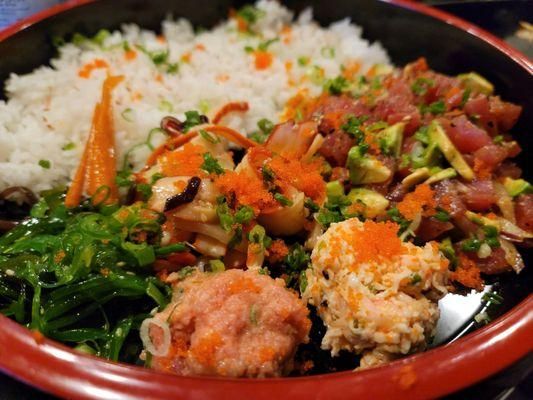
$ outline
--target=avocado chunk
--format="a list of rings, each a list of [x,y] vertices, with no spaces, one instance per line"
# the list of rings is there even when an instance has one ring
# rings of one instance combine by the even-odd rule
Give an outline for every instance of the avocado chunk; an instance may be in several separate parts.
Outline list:
[[[369,155],[359,146],[354,146],[349,151],[346,165],[350,173],[350,179],[353,184],[362,184],[381,183],[390,178],[392,171],[376,158]]]
[[[466,73],[458,75],[457,77],[461,82],[463,86],[470,89],[475,92],[483,93],[484,94],[489,95],[493,93],[494,89],[493,85],[486,79],[480,75],[474,72],[469,72],[471,73]]]
[[[389,74],[393,72],[393,67],[389,65],[379,63],[381,64],[377,64],[373,65],[374,74],[377,75],[385,75]]]
[[[335,180],[337,181],[332,181],[327,183],[326,186],[326,191],[328,199],[328,200],[332,200],[333,199],[338,198],[344,195],[344,190],[343,185],[339,182],[341,181]]]
[[[389,205],[389,202],[384,196],[377,192],[369,189],[363,188],[355,188],[351,189],[347,196],[352,204],[358,203],[363,205],[363,215],[367,218],[374,218],[385,213],[385,211]]]
[[[456,266],[457,262],[457,257],[450,238],[448,237],[444,239],[440,242],[439,248],[440,252],[450,261],[451,266]]]
[[[533,185],[523,179],[514,179],[506,177],[503,183],[506,190],[510,196],[515,197],[521,194],[526,194],[533,193]]]
[[[401,152],[403,137],[403,132],[405,127],[405,123],[397,123],[384,129],[377,134],[378,139],[380,143],[381,150],[385,153],[391,155],[397,158],[400,156]]]
[[[471,211],[467,210],[465,213],[466,217],[471,221],[479,225],[486,226],[490,226],[495,227],[499,232],[501,229],[501,224],[499,220],[497,219],[491,219],[481,215],[475,213]]]
[[[448,137],[440,124],[435,120],[431,122],[429,129],[429,137],[430,143],[436,143],[446,159],[457,172],[460,175],[465,179],[471,181],[474,177],[474,172],[466,162],[460,153]]]
[[[452,168],[447,168],[442,170],[441,170],[431,175],[424,183],[429,185],[430,184],[436,183],[443,180],[448,179],[454,178],[457,176],[457,172]]]
[[[404,188],[408,188],[417,184],[430,177],[430,171],[427,167],[423,167],[415,170],[410,174],[403,179],[401,183]]]

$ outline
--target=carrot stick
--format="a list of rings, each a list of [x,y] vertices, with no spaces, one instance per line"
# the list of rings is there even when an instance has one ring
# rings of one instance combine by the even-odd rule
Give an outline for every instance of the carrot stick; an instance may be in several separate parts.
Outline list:
[[[100,111],[95,126],[93,126],[92,134],[93,140],[87,166],[86,176],[87,180],[87,194],[94,195],[98,192],[97,198],[93,199],[95,203],[105,202],[107,204],[118,201],[118,189],[115,182],[116,170],[115,150],[111,98],[111,91],[123,80],[123,76],[110,76],[103,82],[102,99],[99,105]],[[102,187],[108,187],[108,193],[101,191]]]
[[[65,202],[65,206],[70,207],[74,207],[79,205],[83,192],[84,186],[85,170],[86,170],[88,151],[88,146],[86,146],[83,153],[82,158],[72,182],[66,195]]]
[[[84,190],[90,195],[95,195],[98,191],[98,197],[95,202],[112,203],[118,201],[118,189],[115,183],[116,173],[113,122],[112,116],[111,93],[115,86],[123,80],[123,76],[108,76],[103,84],[101,101],[96,104],[93,116],[91,130],[80,164],[66,196],[65,203],[69,208],[79,205]],[[101,187],[109,188],[109,193],[101,192]]]
[[[245,112],[249,110],[249,106],[247,102],[230,102],[222,107],[216,114],[212,121],[213,121],[213,124],[217,124],[228,114],[235,111]]]

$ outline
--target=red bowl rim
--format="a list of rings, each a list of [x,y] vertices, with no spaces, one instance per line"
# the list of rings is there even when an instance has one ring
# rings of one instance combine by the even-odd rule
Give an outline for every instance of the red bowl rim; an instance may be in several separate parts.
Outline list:
[[[134,399],[156,398],[160,399],[193,398],[216,399],[291,397],[295,398],[324,397],[335,399],[359,396],[376,399],[398,398],[421,399],[438,397],[471,385],[503,369],[533,350],[533,293],[507,313],[488,325],[450,344],[379,367],[354,373],[350,371],[305,377],[256,380],[194,377],[182,377],[153,371],[140,367],[113,362],[80,353],[31,331],[0,314],[0,370],[31,385],[63,397],[83,399],[111,398]],[[524,55],[501,40],[473,24],[442,11],[408,0],[380,0],[433,17],[467,32],[495,47],[533,75],[533,63]],[[0,42],[38,22],[65,11],[97,0],[72,0],[37,13],[0,31]]]

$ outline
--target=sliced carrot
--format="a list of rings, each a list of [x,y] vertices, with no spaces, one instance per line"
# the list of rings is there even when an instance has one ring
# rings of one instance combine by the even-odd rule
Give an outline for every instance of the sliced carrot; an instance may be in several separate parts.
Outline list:
[[[124,58],[127,60],[132,60],[136,58],[137,56],[137,52],[134,50],[126,50],[124,54]]]
[[[225,105],[218,111],[213,119],[213,123],[218,124],[222,118],[223,118],[229,113],[237,111],[244,112],[248,111],[249,107],[248,103],[246,102],[231,102]]]
[[[101,101],[96,104],[92,122],[91,132],[87,141],[82,159],[66,197],[65,204],[71,208],[78,205],[85,189],[88,195],[92,196],[96,195],[95,202],[112,203],[118,201],[118,189],[115,183],[116,169],[111,97],[112,90],[123,80],[123,76],[108,76],[103,84]],[[101,189],[107,187],[107,191]]]
[[[79,205],[83,193],[85,173],[87,160],[88,146],[86,146],[79,165],[75,175],[72,182],[66,195],[65,202],[66,207],[74,207]]]
[[[256,51],[252,54],[254,54],[255,60],[255,68],[259,70],[263,70],[269,68],[271,65],[273,61],[273,57],[271,53],[264,51]]]

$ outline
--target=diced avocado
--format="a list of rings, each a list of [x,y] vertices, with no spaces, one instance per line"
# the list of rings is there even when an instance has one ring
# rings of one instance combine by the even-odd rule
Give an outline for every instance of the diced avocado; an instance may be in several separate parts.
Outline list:
[[[386,75],[391,73],[392,71],[393,73],[393,67],[389,65],[385,64],[376,64],[372,67],[375,75]]]
[[[441,125],[435,120],[431,122],[429,129],[429,137],[430,143],[436,143],[443,154],[450,164],[457,172],[460,175],[467,180],[472,180],[474,177],[474,172],[466,162],[460,153],[447,136]]]
[[[326,191],[328,199],[328,200],[336,198],[338,198],[344,195],[344,189],[342,184],[337,180],[329,182],[326,185]]]
[[[397,123],[384,129],[377,134],[380,141],[388,154],[392,155],[396,158],[400,156],[402,145],[403,136],[403,132],[405,127],[405,123]]]
[[[480,75],[474,72],[467,73],[458,75],[458,78],[465,87],[470,89],[476,92],[479,92],[488,95],[492,94],[494,90],[493,86],[490,82]]]
[[[503,183],[504,186],[509,195],[513,197],[523,194],[533,193],[533,185],[523,179],[514,179],[506,177]]]
[[[441,155],[437,143],[431,141],[424,150],[417,155],[412,156],[412,166],[415,168],[430,167],[439,163]]]
[[[368,155],[362,150],[360,146],[353,146],[348,153],[347,168],[349,169],[351,182],[354,184],[360,184],[381,183],[389,179],[392,173],[390,169],[386,167],[383,163],[374,157]]]
[[[448,179],[454,178],[457,176],[457,172],[452,168],[447,168],[442,170],[441,170],[431,175],[424,183],[429,185],[443,180]]]
[[[486,217],[467,210],[465,213],[466,217],[471,221],[479,225],[488,226],[492,226],[496,228],[499,232],[501,229],[501,224],[500,220],[496,219],[491,219]]]
[[[384,214],[389,204],[389,202],[384,196],[377,192],[369,189],[361,188],[355,188],[349,191],[347,196],[352,204],[357,203],[362,203],[364,207],[363,215],[367,218],[374,218],[380,215]]]
[[[404,188],[408,188],[417,184],[430,177],[430,172],[428,168],[427,167],[423,167],[415,170],[410,174],[403,179],[401,183]]]
[[[450,262],[451,266],[455,266],[457,262],[457,258],[450,238],[448,237],[441,241],[440,246],[439,244],[439,249],[442,253]]]

